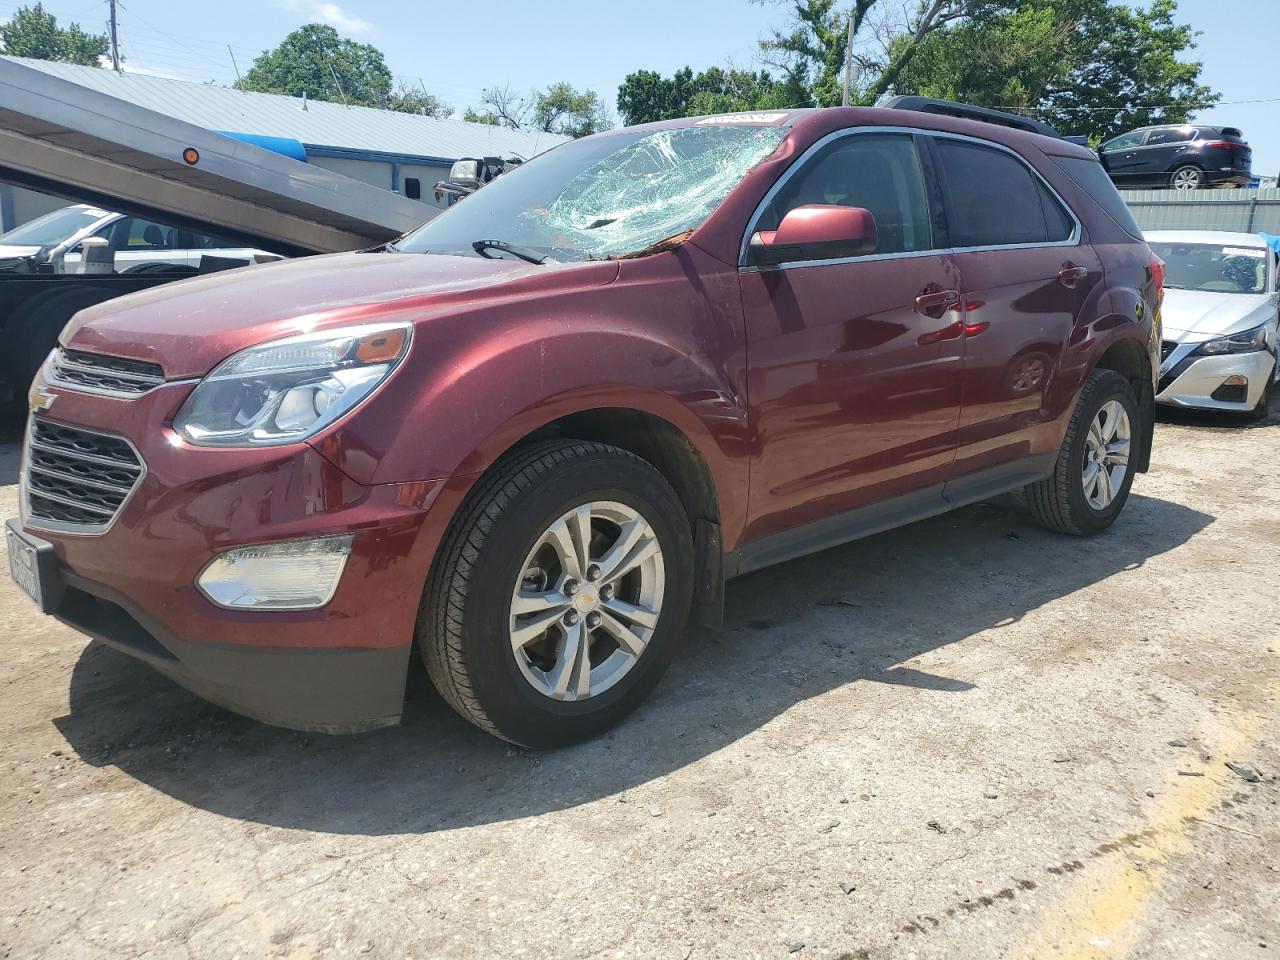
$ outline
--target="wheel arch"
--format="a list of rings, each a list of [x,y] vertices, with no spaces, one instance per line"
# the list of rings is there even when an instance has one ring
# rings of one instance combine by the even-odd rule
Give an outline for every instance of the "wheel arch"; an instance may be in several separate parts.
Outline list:
[[[666,417],[640,407],[619,405],[586,408],[558,416],[524,434],[494,458],[484,472],[492,470],[504,458],[530,445],[549,439],[567,439],[599,442],[625,450],[648,462],[670,483],[686,512],[694,542],[696,573],[693,618],[712,627],[720,623],[723,612],[723,564],[722,501],[714,473],[702,451],[686,431]]]
[[[1129,381],[1133,389],[1143,416],[1143,427],[1138,439],[1134,468],[1136,472],[1146,472],[1149,468],[1154,426],[1154,397],[1153,374],[1150,354],[1145,344],[1134,337],[1121,337],[1110,344],[1099,357],[1092,369],[1107,369],[1119,373]]]

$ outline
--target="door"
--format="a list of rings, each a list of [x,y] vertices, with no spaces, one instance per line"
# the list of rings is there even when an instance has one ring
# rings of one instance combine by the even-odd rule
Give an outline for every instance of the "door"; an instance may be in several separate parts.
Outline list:
[[[1143,145],[1137,149],[1139,164],[1137,168],[1138,178],[1142,184],[1163,186],[1168,184],[1171,171],[1178,164],[1179,160],[1190,148],[1190,142],[1195,132],[1190,128],[1158,128],[1149,131]]]
[[[146,264],[163,263],[187,266],[190,259],[189,252],[176,247],[176,229],[138,217],[126,216],[114,222],[103,234],[109,241],[114,254],[116,273],[123,273]]]
[[[859,258],[783,264],[780,268],[743,268],[741,279],[748,349],[749,399],[754,439],[748,540],[906,494],[941,505],[941,485],[952,462],[959,411],[962,343],[958,314],[950,313],[958,296],[956,273],[940,245],[918,140],[909,135],[849,133],[830,140],[781,180],[751,230],[773,230],[787,211],[803,204],[838,204],[868,208],[877,220],[878,244],[874,252]]]
[[[1100,150],[1100,159],[1119,189],[1123,189],[1137,185],[1142,176],[1142,163],[1140,151],[1147,132],[1139,130],[1124,134],[1104,144]]]
[[[1082,242],[1082,228],[1053,190],[1019,157],[1005,149],[965,140],[937,137],[931,141],[945,196],[949,240],[953,248],[964,304],[965,358],[955,468],[947,487],[948,499],[959,500],[982,494],[984,485],[1009,488],[1022,476],[1036,480],[1057,453],[1063,416],[1069,414],[1074,397],[1056,375],[1078,319],[1102,279],[1100,264],[1090,247]]]

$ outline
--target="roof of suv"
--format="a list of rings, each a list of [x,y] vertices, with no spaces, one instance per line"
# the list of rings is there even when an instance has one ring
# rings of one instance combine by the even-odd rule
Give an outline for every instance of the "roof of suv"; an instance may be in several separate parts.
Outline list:
[[[839,129],[862,126],[888,126],[935,130],[970,136],[995,142],[1016,149],[1030,143],[1046,154],[1097,160],[1097,156],[1085,147],[1057,136],[1030,132],[997,123],[915,110],[860,106],[854,107],[807,108],[754,111],[665,120],[607,131],[593,136],[606,137],[637,129],[654,130],[702,126],[733,126],[742,125],[769,126],[787,124],[796,132],[821,136]]]

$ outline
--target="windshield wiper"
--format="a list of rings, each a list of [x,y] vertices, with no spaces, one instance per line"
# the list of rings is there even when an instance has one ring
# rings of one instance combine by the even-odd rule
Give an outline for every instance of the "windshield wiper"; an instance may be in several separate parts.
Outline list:
[[[527,262],[540,265],[545,263],[548,258],[540,255],[531,249],[521,247],[499,240],[475,240],[471,246],[478,255],[490,259],[495,259],[485,252],[489,250],[493,250],[508,253]]]

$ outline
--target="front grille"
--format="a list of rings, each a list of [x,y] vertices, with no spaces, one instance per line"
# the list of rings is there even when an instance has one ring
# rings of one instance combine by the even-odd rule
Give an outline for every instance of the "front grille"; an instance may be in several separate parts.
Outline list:
[[[81,532],[99,532],[109,526],[144,474],[145,467],[132,445],[122,438],[76,428],[33,417],[28,430],[24,468],[24,483],[28,518],[37,522],[72,527]]]
[[[1179,344],[1175,341],[1163,340],[1161,344],[1161,360],[1162,362],[1167,359],[1172,352]]]
[[[141,395],[163,384],[165,380],[162,368],[154,363],[59,348],[54,353],[50,373],[50,381],[85,391],[131,396]]]

